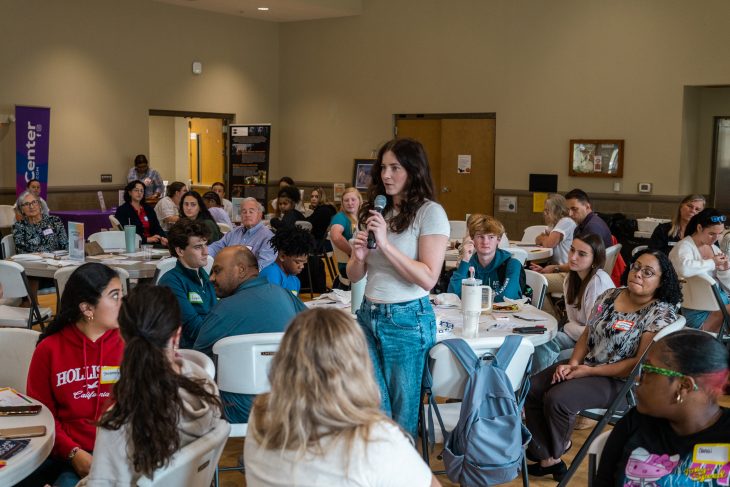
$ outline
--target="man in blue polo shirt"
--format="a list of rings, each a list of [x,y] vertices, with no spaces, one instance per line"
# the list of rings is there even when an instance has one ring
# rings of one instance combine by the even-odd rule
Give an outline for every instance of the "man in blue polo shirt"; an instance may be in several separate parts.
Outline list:
[[[207,241],[209,237],[207,227],[195,221],[183,218],[173,225],[168,232],[168,246],[172,255],[178,259],[175,267],[160,278],[158,285],[169,287],[177,298],[182,318],[182,332],[179,344],[180,348],[191,348],[194,344],[201,326],[207,315],[217,302],[214,288],[204,268],[208,261]]]
[[[271,239],[271,245],[277,253],[276,261],[264,268],[259,274],[264,277],[271,283],[278,285],[291,292],[295,295],[299,295],[301,283],[298,277],[307,262],[309,254],[314,250],[314,238],[309,231],[294,226],[279,229]]]
[[[208,315],[199,332],[194,348],[212,357],[212,348],[215,343],[225,337],[258,333],[283,332],[297,313],[307,309],[298,297],[278,286],[271,284],[263,277],[259,276],[258,263],[252,252],[245,246],[231,246],[223,249],[217,254],[210,275],[217,296],[221,299]],[[241,394],[229,393],[222,391],[221,396],[227,418],[233,423],[246,423],[254,396]]]

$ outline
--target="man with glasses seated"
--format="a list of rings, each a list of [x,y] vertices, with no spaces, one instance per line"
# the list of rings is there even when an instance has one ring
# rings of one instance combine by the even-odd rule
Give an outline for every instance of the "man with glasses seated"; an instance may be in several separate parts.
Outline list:
[[[207,228],[199,222],[187,219],[182,219],[172,226],[168,234],[168,244],[170,253],[178,259],[175,267],[160,278],[158,285],[169,287],[177,298],[182,320],[182,332],[179,344],[180,348],[192,348],[194,344],[204,320],[217,301],[214,288],[204,267],[207,265],[208,250],[207,243],[209,236]]]
[[[253,197],[243,198],[240,206],[241,226],[234,229],[223,236],[223,238],[209,245],[208,250],[209,254],[214,257],[225,247],[240,245],[249,249],[257,259],[260,271],[275,261],[277,254],[270,244],[273,233],[264,225],[263,218],[264,207]]]
[[[725,305],[730,311],[730,301],[727,292],[730,287],[730,263],[727,257],[715,244],[722,235],[725,228],[726,217],[714,208],[706,208],[692,217],[689,221],[685,231],[686,236],[675,245],[669,255],[670,260],[681,279],[702,274],[710,276],[720,284],[720,291]],[[706,331],[717,332],[722,324],[723,316],[721,310],[711,311],[697,309],[693,302],[691,293],[686,293],[686,298],[682,305],[681,313],[686,317],[688,327],[701,328]]]

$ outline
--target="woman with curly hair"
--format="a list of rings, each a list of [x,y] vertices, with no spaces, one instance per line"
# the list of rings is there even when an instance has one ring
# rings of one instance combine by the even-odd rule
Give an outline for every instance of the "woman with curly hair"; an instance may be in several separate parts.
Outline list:
[[[395,139],[382,146],[372,169],[372,181],[368,191],[368,203],[361,207],[359,218],[363,230],[356,233],[352,245],[352,251],[347,267],[347,275],[353,283],[368,275],[365,296],[357,316],[366,336],[382,398],[382,408],[411,435],[416,435],[422,375],[428,350],[435,344],[436,321],[428,294],[437,282],[443,264],[450,228],[445,211],[434,199],[433,183],[425,150],[419,141],[411,139]],[[386,203],[382,214],[374,210],[375,196],[385,196]],[[368,248],[369,233],[376,246]]]
[[[584,409],[608,407],[624,384],[623,378],[627,377],[651,342],[656,332],[677,320],[677,305],[682,299],[678,278],[666,255],[660,251],[647,249],[640,253],[630,269],[627,287],[606,290],[596,301],[590,317],[569,361],[555,364],[533,377],[525,406],[526,424],[533,436],[528,448],[528,457],[538,462],[528,466],[528,472],[535,476],[553,475],[553,479],[560,480],[568,469],[560,458],[571,446],[570,437],[577,413]]]
[[[299,295],[301,283],[298,277],[308,260],[308,256],[314,249],[314,240],[309,231],[295,227],[281,228],[270,240],[271,246],[278,254],[275,261],[260,271],[259,275],[264,277],[272,284],[278,285],[291,292],[295,295]]]
[[[102,417],[99,423],[94,451],[94,459],[89,476],[79,485],[135,485],[142,476],[152,477],[155,470],[164,467],[179,449],[213,430],[221,421],[221,405],[216,384],[201,367],[177,356],[176,351],[181,332],[181,318],[176,299],[170,290],[164,287],[141,286],[133,289],[123,303],[119,315],[119,324],[125,347],[118,381],[114,387],[115,404]]]
[[[380,399],[362,330],[346,312],[333,309],[312,309],[300,313],[291,323],[272,362],[270,373],[271,392],[257,397],[251,413],[244,454],[247,486],[254,487],[327,485],[350,486],[384,486],[423,487],[439,485],[402,430],[379,409]]]

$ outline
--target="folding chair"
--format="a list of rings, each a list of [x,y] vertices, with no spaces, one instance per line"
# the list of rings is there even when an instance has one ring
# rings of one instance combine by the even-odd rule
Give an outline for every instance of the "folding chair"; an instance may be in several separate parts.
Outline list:
[[[88,237],[88,242],[96,242],[106,251],[112,249],[122,249],[126,248],[126,245],[124,231],[107,231],[103,232],[98,232],[93,234]],[[141,237],[136,234],[136,246],[138,247],[141,242]]]
[[[531,287],[533,291],[532,300],[532,305],[539,309],[543,308],[544,301],[548,285],[548,282],[545,276],[540,273],[526,269],[525,268],[526,280],[526,284]]]
[[[11,387],[22,393],[25,393],[28,370],[40,333],[36,331],[32,330],[12,328],[0,328],[0,383],[5,387]]]
[[[607,431],[602,433],[590,443],[588,450],[588,487],[592,487],[594,481],[597,480],[597,473],[600,461],[601,454],[610,435],[611,431]]]
[[[606,410],[597,409],[582,411],[578,414],[598,421],[598,422],[574,458],[565,476],[559,483],[559,487],[566,487],[588,452],[591,444],[601,433],[607,424],[614,424],[626,413],[618,409],[627,401],[632,407],[635,402],[633,398],[633,388],[642,363],[651,346],[662,338],[683,328],[687,322],[681,314],[676,321],[666,326],[655,335],[651,344],[644,352],[628,376],[625,383]]]
[[[0,228],[11,228],[16,221],[16,213],[14,207],[10,205],[0,205]]]
[[[450,233],[449,240],[462,240],[467,233],[467,229],[466,222],[462,220],[449,220],[450,229]]]
[[[168,257],[161,260],[157,262],[153,282],[157,285],[160,279],[163,275],[171,270],[176,267],[177,261],[177,257]]]
[[[204,369],[211,379],[215,379],[215,365],[212,359],[203,353],[192,349],[178,349],[177,354],[181,357],[189,361],[194,363]]]
[[[528,255],[527,251],[523,248],[517,247],[507,247],[503,249],[512,254],[512,258],[514,258],[518,260],[523,267],[527,259]]]
[[[458,360],[445,345],[437,343],[429,352],[429,365],[431,372],[431,384],[424,384],[427,398],[434,397],[440,397],[450,399],[462,399],[466,382],[469,376]],[[534,345],[528,339],[523,339],[520,344],[507,369],[506,373],[511,382],[515,395],[519,397],[530,373]],[[444,439],[440,429],[433,427],[433,423],[430,419],[427,426],[426,417],[431,417],[430,404],[423,406],[420,412],[421,420],[422,451],[425,462],[429,465],[429,436],[436,443],[443,443]],[[458,421],[462,402],[450,402],[445,404],[439,404],[438,409],[445,428],[448,432],[453,431]],[[503,344],[505,337],[481,337],[478,346],[471,346],[477,356],[482,357],[486,354],[494,354]],[[526,466],[526,461],[523,457],[523,465],[522,469],[523,485],[529,485]],[[433,474],[442,474],[445,472],[441,471]]]
[[[60,304],[64,289],[71,275],[78,267],[73,266],[68,266],[57,269],[54,274],[55,287],[57,294],[57,302]],[[127,296],[129,287],[129,273],[125,269],[118,267],[110,267],[117,272],[122,285],[123,294]]]
[[[723,321],[720,329],[717,334],[713,333],[722,343],[726,343],[730,342],[730,316],[724,303],[723,303],[719,284],[711,277],[706,274],[703,273],[684,278],[684,282],[682,287],[683,299],[682,305],[688,308],[699,310],[714,311],[720,311],[723,316]]]
[[[225,234],[231,231],[231,227],[228,224],[217,222],[217,224],[222,234]]]
[[[221,419],[213,430],[185,446],[173,455],[168,465],[155,471],[151,478],[144,477],[139,480],[136,485],[141,487],[164,486],[209,487],[213,478],[217,476],[216,469],[226,443],[227,436],[230,430],[230,425]]]
[[[544,233],[548,227],[545,225],[534,225],[532,226],[528,226],[524,231],[521,241],[523,243],[527,243],[534,244],[537,236]]]
[[[279,346],[284,334],[280,333],[263,333],[259,334],[240,335],[223,338],[214,344],[213,352],[217,357],[217,383],[221,392],[256,395],[268,392],[270,388],[268,376],[271,361]],[[233,423],[228,437],[246,437],[248,423]],[[218,471],[225,471],[236,470],[245,471],[245,467],[241,465],[236,467],[219,467]]]
[[[115,216],[111,215],[109,215],[109,219],[111,226],[112,230],[121,231],[123,231],[123,227],[119,221]]]
[[[2,251],[2,258],[6,259],[16,254],[16,250],[13,236],[11,234],[5,236],[0,240],[0,244]]]
[[[610,276],[612,273],[620,252],[622,245],[620,244],[616,244],[606,249],[606,259],[603,268],[604,271]]]
[[[29,298],[31,305],[29,308],[0,305],[0,326],[19,327],[26,327],[30,330],[34,324],[40,324],[42,329],[46,328],[43,324],[51,318],[51,310],[48,308],[39,308],[36,298],[31,295],[29,283],[23,268],[21,265],[11,261],[0,261],[0,283],[3,286],[4,298]]]

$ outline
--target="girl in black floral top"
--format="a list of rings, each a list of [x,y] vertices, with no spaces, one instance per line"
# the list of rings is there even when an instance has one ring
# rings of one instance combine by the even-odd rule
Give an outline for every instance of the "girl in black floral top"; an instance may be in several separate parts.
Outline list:
[[[570,361],[555,364],[534,377],[526,403],[526,423],[533,437],[528,449],[528,456],[539,462],[528,466],[530,475],[541,476],[552,474],[554,479],[560,480],[568,469],[560,457],[571,446],[570,439],[576,414],[583,409],[608,407],[623,385],[624,381],[652,340],[656,332],[677,319],[677,305],[681,300],[681,293],[677,276],[666,255],[660,251],[647,249],[639,254],[630,270],[626,287],[606,291],[597,299],[583,334],[576,344]]]

